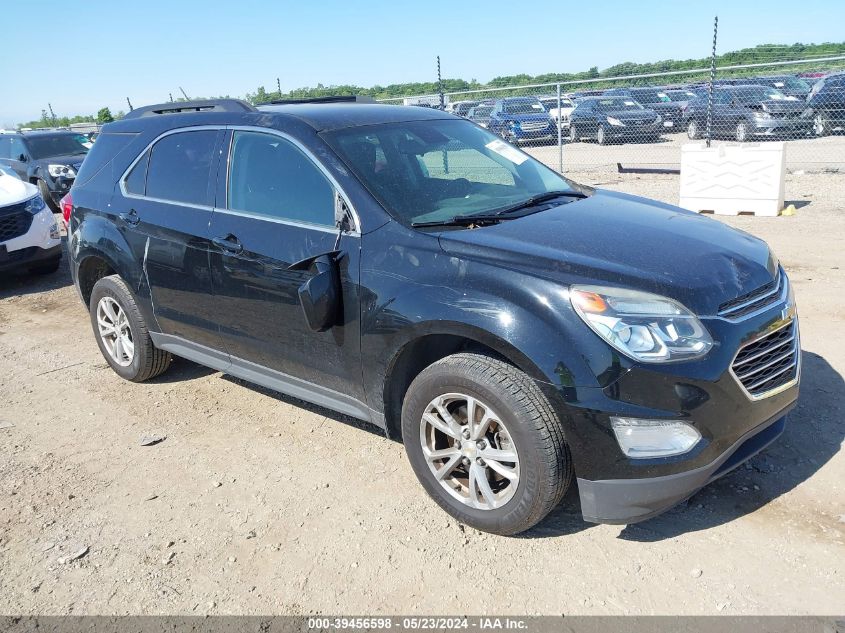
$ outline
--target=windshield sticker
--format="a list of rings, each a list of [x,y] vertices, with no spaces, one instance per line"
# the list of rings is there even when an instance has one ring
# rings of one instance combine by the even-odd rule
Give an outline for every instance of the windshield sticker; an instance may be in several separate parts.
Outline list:
[[[529,157],[515,148],[500,140],[494,140],[485,145],[486,148],[496,153],[517,165],[522,165]]]

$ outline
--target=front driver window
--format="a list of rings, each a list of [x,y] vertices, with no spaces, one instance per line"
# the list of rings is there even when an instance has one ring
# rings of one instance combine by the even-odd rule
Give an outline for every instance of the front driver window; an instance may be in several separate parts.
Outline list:
[[[240,211],[276,219],[289,220],[322,226],[334,227],[334,188],[317,166],[299,149],[293,144],[279,136],[257,132],[235,131],[233,140],[228,187],[228,209]]]

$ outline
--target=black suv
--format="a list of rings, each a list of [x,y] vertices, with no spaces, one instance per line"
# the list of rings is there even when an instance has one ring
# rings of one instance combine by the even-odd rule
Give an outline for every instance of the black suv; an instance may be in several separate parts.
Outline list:
[[[42,196],[54,213],[60,213],[60,200],[70,189],[88,151],[89,139],[84,135],[69,131],[35,131],[31,132],[0,132],[0,165],[4,165],[15,171],[22,180],[37,185]]]
[[[575,476],[586,521],[628,524],[660,513],[746,460],[779,435],[798,394],[800,351],[795,305],[787,276],[764,242],[711,219],[658,202],[576,185],[474,123],[433,109],[337,102],[270,105],[257,110],[240,101],[222,100],[141,108],[103,129],[72,189],[69,241],[72,273],[104,358],[119,375],[134,382],[153,378],[167,369],[173,354],[366,421],[404,441],[410,463],[428,493],[449,513],[469,525],[500,534],[514,534],[537,524],[561,499]]]

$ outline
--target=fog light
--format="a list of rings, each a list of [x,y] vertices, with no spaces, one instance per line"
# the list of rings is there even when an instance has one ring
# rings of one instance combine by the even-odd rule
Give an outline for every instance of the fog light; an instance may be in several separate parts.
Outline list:
[[[620,447],[626,456],[632,458],[651,458],[673,456],[688,452],[698,443],[701,438],[699,431],[689,424],[679,420],[665,420],[611,417],[611,424]]]

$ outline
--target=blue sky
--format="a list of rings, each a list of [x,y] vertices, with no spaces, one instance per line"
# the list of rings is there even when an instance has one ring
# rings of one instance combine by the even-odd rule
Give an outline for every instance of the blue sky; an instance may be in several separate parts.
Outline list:
[[[669,58],[702,57],[709,53],[713,14],[719,14],[721,52],[764,43],[845,41],[845,0],[643,2],[609,0],[581,3],[539,0],[470,2],[429,0],[423,2],[359,0],[276,1],[146,0],[142,2],[91,0],[53,5],[24,0],[4,0],[0,9],[4,52],[0,72],[0,126],[38,117],[49,101],[58,115],[92,114],[102,106],[125,110],[128,95],[135,106],[164,101],[182,85],[189,95],[216,94],[242,95],[262,84],[273,90],[278,75],[285,90],[308,85],[352,83],[364,86],[431,79],[434,75],[434,56],[441,55],[444,76],[486,81],[497,75],[576,71],[628,61],[643,62]]]

